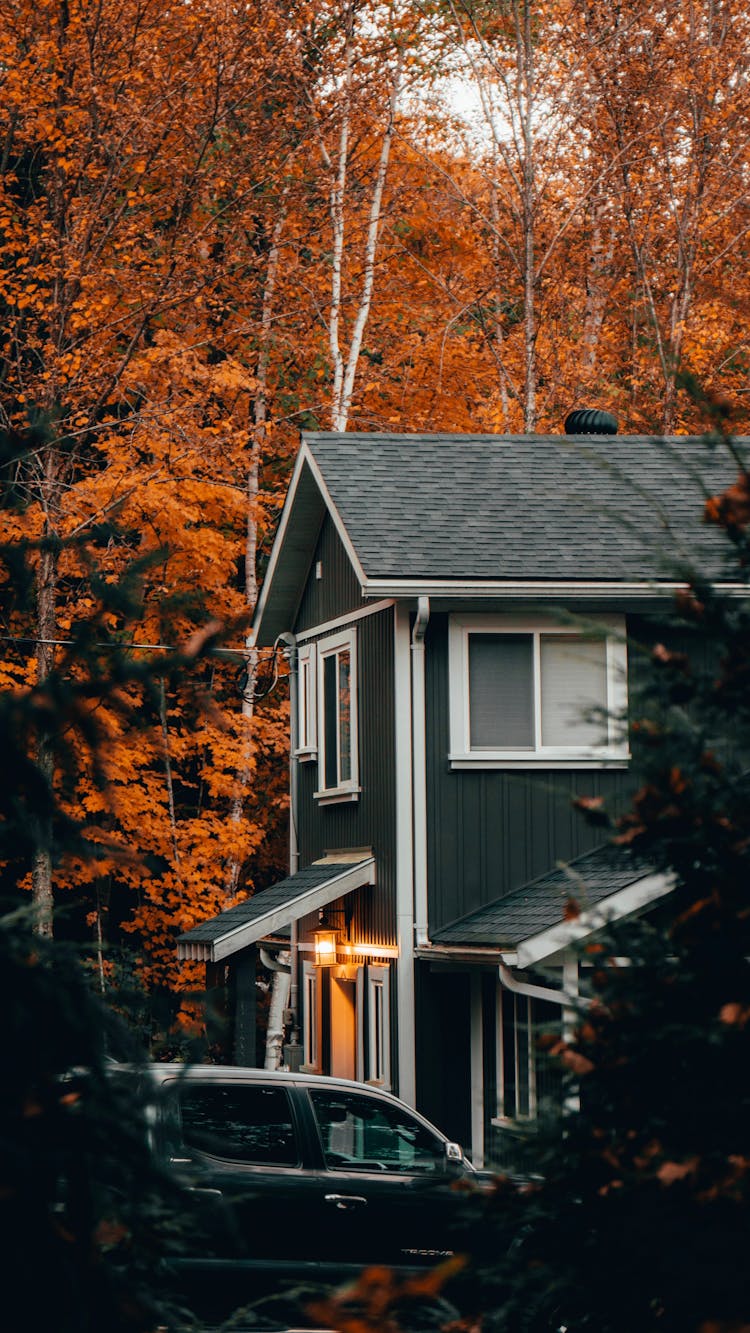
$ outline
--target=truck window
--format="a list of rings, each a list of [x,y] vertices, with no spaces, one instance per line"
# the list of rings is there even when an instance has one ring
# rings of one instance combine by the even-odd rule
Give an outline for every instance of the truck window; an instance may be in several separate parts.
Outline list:
[[[446,1169],[443,1144],[427,1128],[397,1107],[393,1107],[381,1100],[364,1095],[313,1090],[311,1096],[317,1119],[327,1167],[409,1173],[431,1173]]]
[[[178,1089],[182,1139],[187,1148],[229,1160],[259,1165],[298,1165],[301,1157],[288,1094],[286,1089],[247,1085],[191,1084],[187,1082]]]

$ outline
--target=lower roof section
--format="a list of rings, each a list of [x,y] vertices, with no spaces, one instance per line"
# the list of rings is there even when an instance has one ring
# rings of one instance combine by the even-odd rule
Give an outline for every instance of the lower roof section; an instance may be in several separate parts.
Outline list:
[[[331,854],[179,936],[177,941],[178,957],[182,960],[218,962],[232,955],[360,887],[375,883],[375,860],[370,852]]]
[[[516,953],[518,966],[532,967],[607,924],[641,910],[671,890],[672,882],[667,875],[655,873],[653,866],[623,848],[606,844],[580,856],[438,930],[432,936],[433,945],[452,951],[497,949],[502,953]]]

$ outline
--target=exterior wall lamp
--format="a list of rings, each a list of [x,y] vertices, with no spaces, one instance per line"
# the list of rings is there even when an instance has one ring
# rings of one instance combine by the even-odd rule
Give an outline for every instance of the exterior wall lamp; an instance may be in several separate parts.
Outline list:
[[[322,926],[313,933],[316,966],[331,966],[337,963],[337,948],[339,932],[337,930]]]

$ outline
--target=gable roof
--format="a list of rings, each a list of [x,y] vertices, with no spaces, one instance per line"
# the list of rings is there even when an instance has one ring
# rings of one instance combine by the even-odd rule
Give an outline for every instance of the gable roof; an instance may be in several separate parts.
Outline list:
[[[697,564],[710,578],[722,578],[725,543],[720,532],[701,523],[705,498],[726,488],[736,478],[737,466],[727,451],[710,448],[701,438],[677,437],[661,440],[646,436],[410,435],[305,432],[255,618],[256,642],[266,643],[291,626],[324,515],[330,514],[366,596],[388,596],[434,590],[437,595],[470,584],[488,589],[517,584],[519,590],[546,583],[610,587],[674,581],[676,567]]]
[[[653,867],[622,848],[607,843],[544,874],[497,900],[434,932],[431,940],[438,945],[492,948],[517,953],[518,966],[529,967],[602,927],[605,923],[636,911],[668,893],[672,886],[669,876],[653,873]],[[579,913],[567,920],[565,908],[570,899],[575,901]]]
[[[318,861],[178,936],[178,957],[183,960],[216,962],[228,957],[310,913],[314,912],[357,888],[375,883],[375,861],[371,854],[336,858],[335,854]]]

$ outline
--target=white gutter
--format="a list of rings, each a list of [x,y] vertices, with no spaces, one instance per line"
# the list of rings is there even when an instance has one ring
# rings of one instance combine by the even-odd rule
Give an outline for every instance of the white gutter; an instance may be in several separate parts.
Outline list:
[[[427,598],[446,600],[461,599],[534,600],[584,600],[641,599],[670,597],[679,591],[687,591],[688,585],[683,581],[549,580],[472,580],[464,578],[450,579],[402,579],[386,577],[368,577],[363,580],[363,596],[383,598]],[[711,586],[715,592],[731,597],[748,598],[747,586],[739,583],[716,581]]]
[[[420,948],[428,943],[427,846],[426,770],[425,638],[430,616],[430,604],[428,596],[420,596],[411,638],[412,672],[412,743],[413,799],[414,879],[414,927],[416,948]]]
[[[259,952],[260,960],[266,969],[275,973],[278,972],[290,974],[290,964],[281,962],[280,959],[280,951],[288,955],[288,950],[284,946],[279,946],[279,950],[276,954],[272,954],[265,946],[259,946]]]
[[[289,834],[289,859],[290,875],[294,875],[299,869],[299,854],[297,829],[299,760],[297,756],[298,744],[298,653],[296,637],[290,632],[281,636],[286,646],[286,655],[289,663],[290,699],[290,750],[289,771],[290,793]],[[298,974],[299,960],[297,919],[291,922],[290,955],[288,1005],[291,1012],[290,1044],[297,1046],[299,1039],[299,1020],[298,1013],[299,995]]]
[[[580,997],[577,993],[567,990],[540,986],[525,980],[512,971],[503,961],[498,964],[501,983],[507,989],[513,993],[559,1005],[565,1008],[572,1009],[590,1006],[591,1001]]]

